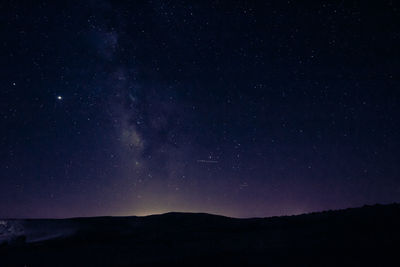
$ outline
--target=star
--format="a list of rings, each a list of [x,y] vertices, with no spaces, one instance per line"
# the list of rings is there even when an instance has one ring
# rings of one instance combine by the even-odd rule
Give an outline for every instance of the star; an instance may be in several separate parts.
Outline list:
[[[57,96],[58,101],[59,100],[62,100],[63,98],[63,97],[59,95],[60,96]]]

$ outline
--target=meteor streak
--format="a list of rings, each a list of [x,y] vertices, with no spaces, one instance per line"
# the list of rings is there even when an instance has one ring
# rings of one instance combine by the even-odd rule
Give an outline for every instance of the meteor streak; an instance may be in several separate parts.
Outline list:
[[[204,160],[200,159],[196,161],[199,163],[206,163],[217,164],[218,162],[219,161],[209,160]]]

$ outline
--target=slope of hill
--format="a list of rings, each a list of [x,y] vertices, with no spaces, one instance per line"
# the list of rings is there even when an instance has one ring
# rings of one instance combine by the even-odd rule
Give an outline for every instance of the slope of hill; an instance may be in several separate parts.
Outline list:
[[[57,219],[0,220],[0,266],[94,266],[98,265],[109,266],[143,264],[264,264],[271,266],[334,266],[341,265],[364,266],[396,266],[399,261],[394,253],[400,242],[400,204],[391,204],[316,213],[294,216],[246,219],[238,219],[199,213],[171,213],[141,217],[105,217]]]

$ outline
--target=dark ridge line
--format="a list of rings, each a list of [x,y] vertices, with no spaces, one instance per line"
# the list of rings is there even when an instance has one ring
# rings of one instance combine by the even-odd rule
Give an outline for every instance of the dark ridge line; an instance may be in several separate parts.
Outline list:
[[[318,211],[309,212],[300,214],[287,215],[283,215],[264,217],[251,217],[245,218],[231,217],[223,215],[216,214],[203,212],[186,212],[172,211],[164,213],[158,214],[153,214],[142,216],[131,215],[127,216],[83,216],[77,217],[55,218],[0,218],[0,220],[24,220],[28,221],[35,220],[72,220],[111,219],[131,219],[135,218],[140,219],[155,217],[165,217],[173,215],[180,216],[204,216],[217,217],[238,220],[270,219],[285,218],[289,218],[305,216],[321,214],[333,213],[337,213],[346,211],[359,210],[368,208],[383,207],[396,207],[400,208],[400,203],[394,202],[393,203],[383,204],[378,203],[374,204],[370,204],[357,207],[353,207],[338,209],[333,209]]]

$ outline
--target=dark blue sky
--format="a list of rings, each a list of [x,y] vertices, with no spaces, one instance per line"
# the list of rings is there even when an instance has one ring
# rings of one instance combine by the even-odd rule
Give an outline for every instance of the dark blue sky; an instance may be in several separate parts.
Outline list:
[[[400,9],[396,1],[344,1],[334,4],[324,1],[307,4],[288,1],[117,1],[36,1],[32,3],[5,1],[0,4],[1,45],[0,54],[0,117],[2,126],[0,144],[0,217],[58,217],[108,215],[139,215],[172,211],[200,211],[243,217],[279,215],[400,201],[399,159],[400,41]]]

